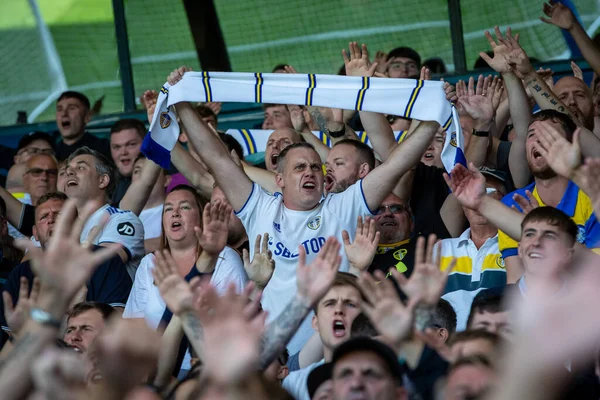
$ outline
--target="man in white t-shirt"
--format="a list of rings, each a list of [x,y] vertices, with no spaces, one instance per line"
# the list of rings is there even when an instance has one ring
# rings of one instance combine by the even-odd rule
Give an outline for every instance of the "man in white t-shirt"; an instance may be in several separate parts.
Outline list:
[[[277,266],[270,281],[263,292],[262,305],[269,313],[269,320],[275,319],[294,295],[296,288],[295,275],[299,246],[304,246],[309,264],[313,260],[328,236],[334,236],[342,243],[341,231],[347,230],[352,238],[355,234],[357,217],[371,214],[397,183],[401,176],[416,164],[437,131],[439,124],[435,122],[423,122],[409,138],[394,149],[384,163],[342,193],[331,194],[323,198],[324,178],[320,156],[308,143],[295,143],[285,148],[278,156],[276,182],[282,193],[271,196],[249,179],[243,171],[231,159],[225,147],[201,119],[189,103],[179,103],[175,106],[190,140],[230,202],[246,229],[249,238],[255,238],[258,234],[269,233],[269,247]],[[305,322],[287,347],[292,355],[300,350],[312,333]],[[176,84],[186,71],[181,68],[172,73],[168,79],[170,85]],[[349,271],[348,261],[344,257],[340,270]]]
[[[107,158],[94,150],[83,146],[71,154],[67,161],[65,192],[69,198],[75,200],[79,214],[88,207],[92,207],[97,210],[87,219],[80,237],[81,242],[87,241],[93,228],[102,224],[104,218],[108,215],[108,221],[91,244],[102,246],[112,243],[119,243],[121,247],[118,253],[127,267],[128,271],[133,280],[139,260],[144,256],[144,230],[141,222],[137,216],[129,211],[125,211],[109,206],[108,201],[115,184],[114,178],[115,174],[114,170]]]

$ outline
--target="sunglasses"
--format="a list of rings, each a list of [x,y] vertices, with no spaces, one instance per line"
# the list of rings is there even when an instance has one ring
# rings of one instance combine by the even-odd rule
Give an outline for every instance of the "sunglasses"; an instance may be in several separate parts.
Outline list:
[[[58,174],[58,170],[56,169],[48,169],[36,168],[32,168],[28,170],[27,169],[26,173],[29,174],[34,177],[39,177],[43,174],[45,173],[49,176],[55,176],[55,178]]]
[[[407,211],[407,209],[405,205],[398,204],[395,204],[391,205],[383,205],[378,208],[376,213],[377,215],[382,214],[388,209],[390,213],[395,214],[400,214],[405,211]]]

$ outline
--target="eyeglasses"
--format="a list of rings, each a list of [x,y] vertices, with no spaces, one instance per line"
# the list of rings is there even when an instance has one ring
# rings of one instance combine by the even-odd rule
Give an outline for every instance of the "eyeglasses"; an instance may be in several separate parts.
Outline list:
[[[24,153],[27,153],[31,155],[36,155],[40,154],[45,155],[54,155],[54,150],[51,148],[43,148],[29,147],[31,148],[27,148],[23,149],[16,154],[20,155]]]
[[[406,69],[410,71],[415,71],[419,68],[415,62],[410,62],[410,61],[405,63],[400,61],[397,61],[390,63],[388,68],[391,69]]]
[[[39,177],[43,174],[45,173],[49,176],[54,176],[55,178],[58,174],[58,170],[56,169],[48,169],[36,168],[32,168],[28,170],[27,169],[26,173],[29,174],[34,177]]]
[[[407,209],[405,205],[399,204],[394,204],[392,205],[383,205],[378,208],[376,213],[377,215],[382,214],[387,210],[391,213],[394,214],[400,214],[403,212],[407,211]]]

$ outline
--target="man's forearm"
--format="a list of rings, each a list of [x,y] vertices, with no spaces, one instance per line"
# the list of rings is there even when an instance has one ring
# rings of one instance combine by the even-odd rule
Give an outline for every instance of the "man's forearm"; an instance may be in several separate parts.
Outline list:
[[[24,205],[18,200],[9,192],[5,188],[0,187],[0,196],[6,204],[6,217],[9,223],[18,229],[20,228],[21,216],[23,211]]]
[[[145,206],[153,189],[155,183],[161,171],[161,167],[150,160],[147,160],[142,171],[140,179],[130,185],[119,205],[119,209],[132,211],[138,217]]]
[[[280,315],[273,321],[269,324],[261,340],[261,350],[260,361],[261,369],[267,368],[278,356],[295,333],[304,319],[309,313],[310,309],[300,297],[296,295]]]
[[[510,208],[499,201],[488,196],[484,196],[481,207],[478,212],[484,216],[487,220],[514,240],[520,241],[521,235],[521,223],[524,217],[524,214]]]
[[[565,105],[556,97],[552,91],[540,76],[534,71],[533,71],[525,77],[525,83],[530,90],[536,102],[541,109],[553,109],[560,112],[565,113],[575,120],[573,116]]]
[[[203,356],[204,354],[202,346],[203,344],[203,331],[201,323],[194,311],[189,311],[182,313],[180,317],[184,333],[185,333],[192,347],[196,352],[199,358],[203,361]]]
[[[575,22],[569,32],[571,34],[585,59],[596,73],[596,74],[600,74],[600,52],[596,46],[593,41],[588,35],[584,28],[577,22]]]
[[[173,164],[182,175],[206,198],[210,198],[214,184],[214,180],[211,174],[199,162],[195,160],[189,152],[185,150],[181,144],[177,143],[173,150],[171,159]]]
[[[386,161],[390,155],[396,144],[396,143],[392,129],[389,123],[383,114],[372,112],[361,111],[359,113],[361,121],[365,131],[367,132],[374,151],[380,156],[382,161]]]

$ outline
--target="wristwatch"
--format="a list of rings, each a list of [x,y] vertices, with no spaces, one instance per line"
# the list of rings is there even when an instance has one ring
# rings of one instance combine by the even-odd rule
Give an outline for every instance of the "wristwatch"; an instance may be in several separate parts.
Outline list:
[[[473,129],[472,134],[473,136],[482,137],[489,137],[490,134],[489,131],[480,131]]]
[[[60,330],[61,325],[62,325],[61,321],[55,318],[49,313],[41,309],[37,308],[32,308],[30,312],[30,316],[32,320],[42,325],[52,327]]]
[[[340,130],[336,131],[329,131],[328,135],[334,138],[339,138],[345,135],[345,124]]]

